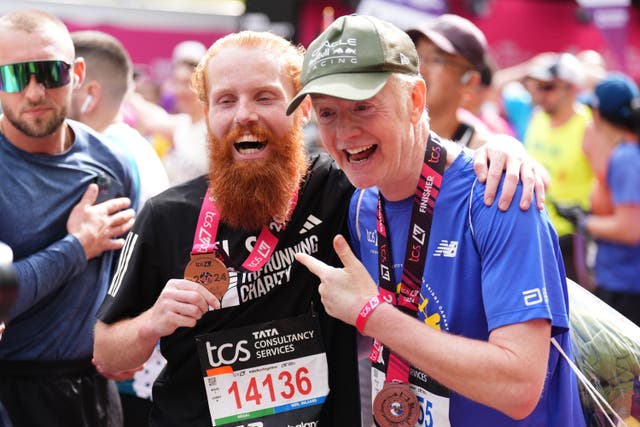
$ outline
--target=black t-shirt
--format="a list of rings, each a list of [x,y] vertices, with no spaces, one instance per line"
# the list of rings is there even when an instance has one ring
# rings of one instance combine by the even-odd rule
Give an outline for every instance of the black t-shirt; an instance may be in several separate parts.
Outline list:
[[[349,201],[353,188],[344,175],[326,155],[312,158],[312,166],[300,189],[298,203],[271,259],[257,274],[232,273],[230,289],[223,299],[223,308],[207,312],[193,328],[180,328],[170,335],[161,339],[161,350],[168,363],[153,386],[152,426],[211,426],[203,380],[196,350],[195,337],[202,334],[310,313],[318,314],[329,366],[330,393],[324,405],[320,421],[323,426],[356,426],[360,424],[360,416],[355,329],[327,315],[317,292],[319,280],[293,257],[296,252],[305,251],[331,265],[341,265],[332,245],[332,238],[339,233],[348,236],[346,227]],[[109,292],[97,316],[108,324],[127,317],[134,317],[151,307],[170,278],[182,278],[191,252],[198,217],[207,186],[205,176],[170,189],[148,201],[139,215],[123,249]],[[230,228],[221,223],[216,240],[236,269],[246,260],[258,234]]]

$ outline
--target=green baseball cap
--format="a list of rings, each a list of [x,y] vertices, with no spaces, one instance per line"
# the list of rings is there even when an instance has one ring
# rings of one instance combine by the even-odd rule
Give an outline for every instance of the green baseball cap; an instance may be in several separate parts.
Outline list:
[[[419,59],[413,42],[407,34],[392,24],[371,16],[359,15],[347,15],[337,19],[311,43],[305,54],[301,75],[302,89],[294,98],[288,106],[287,115],[291,115],[307,94],[321,94],[349,100],[363,100],[373,97],[382,89],[393,72],[419,75]]]

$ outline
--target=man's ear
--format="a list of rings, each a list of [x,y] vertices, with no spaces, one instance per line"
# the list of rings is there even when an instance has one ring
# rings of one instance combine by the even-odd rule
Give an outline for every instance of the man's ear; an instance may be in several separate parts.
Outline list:
[[[418,79],[415,83],[412,89],[411,96],[411,103],[409,115],[412,123],[417,123],[424,111],[426,107],[426,82],[422,79]]]
[[[85,81],[84,85],[84,89],[88,95],[84,99],[83,104],[81,107],[81,113],[85,114],[86,113],[91,111],[102,103],[102,87],[95,79],[90,81]]]
[[[312,106],[311,100],[310,96],[306,96],[302,101],[298,107],[296,111],[301,122],[303,126],[307,124],[311,118]]]
[[[73,87],[76,88],[82,85],[85,79],[86,71],[86,64],[83,57],[79,57],[75,59],[73,66]]]

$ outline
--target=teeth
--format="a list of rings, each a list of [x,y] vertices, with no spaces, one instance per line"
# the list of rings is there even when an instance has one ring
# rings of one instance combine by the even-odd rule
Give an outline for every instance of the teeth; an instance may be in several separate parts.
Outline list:
[[[370,149],[374,146],[372,145],[367,146],[353,149],[347,149],[345,150],[348,154],[353,155],[357,154]]]
[[[256,136],[252,135],[241,135],[236,142],[237,143],[246,142],[257,141],[258,139]]]
[[[242,154],[252,154],[260,152],[263,149],[251,148],[245,148],[247,149],[243,149],[237,150]]]
[[[350,164],[359,164],[364,162],[368,160],[369,159],[365,158],[360,160],[355,160],[351,158],[348,160]]]

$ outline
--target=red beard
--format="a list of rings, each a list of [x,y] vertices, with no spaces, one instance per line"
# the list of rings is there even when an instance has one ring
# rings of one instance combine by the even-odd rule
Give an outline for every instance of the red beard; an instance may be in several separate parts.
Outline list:
[[[259,125],[252,125],[245,129],[236,127],[220,140],[209,132],[208,139],[210,162],[209,185],[222,221],[231,227],[252,231],[258,230],[275,218],[281,220],[287,217],[291,201],[300,184],[308,166],[306,153],[303,142],[301,128],[295,123],[283,139],[277,140],[269,130]],[[270,151],[269,156],[260,160],[237,161],[233,156],[235,140],[247,129],[261,141],[267,141]]]

